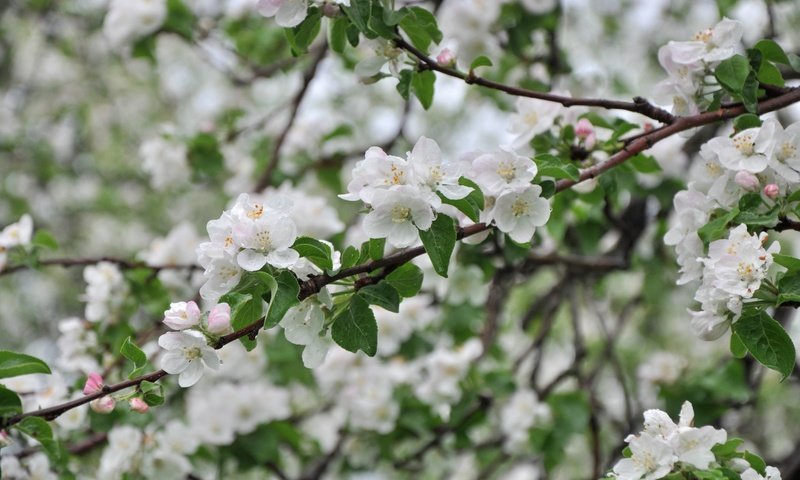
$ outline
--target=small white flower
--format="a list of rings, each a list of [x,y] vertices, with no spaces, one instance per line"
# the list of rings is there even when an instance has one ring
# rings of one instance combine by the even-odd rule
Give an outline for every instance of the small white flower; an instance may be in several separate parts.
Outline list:
[[[775,145],[776,130],[775,123],[767,122],[760,127],[747,129],[738,133],[732,138],[718,137],[708,142],[709,146],[715,150],[721,164],[727,168],[734,171],[744,170],[753,173],[762,172],[767,166],[772,155]]]
[[[631,435],[625,440],[629,445],[632,455],[631,457],[622,459],[614,466],[613,471],[617,478],[621,480],[653,480],[661,478],[671,471],[676,459],[671,447],[663,438],[644,433],[638,436]]]
[[[529,158],[521,156],[510,150],[504,150],[497,152],[477,156],[472,162],[472,173],[475,183],[479,185],[484,195],[496,196],[508,190],[517,190],[529,186],[536,175],[538,171],[536,164]]]
[[[292,343],[298,345],[307,345],[315,341],[319,336],[324,324],[324,315],[318,303],[312,299],[308,299],[289,309],[284,317],[280,322],[287,340]]]
[[[512,145],[516,148],[525,147],[535,135],[543,133],[553,127],[556,118],[563,113],[564,107],[559,103],[523,97],[519,97],[516,102],[517,113],[511,115],[511,121],[510,132],[517,136]]]
[[[741,474],[741,480],[782,480],[781,475],[778,469],[771,466],[767,466],[765,472],[766,476],[761,476],[758,472],[751,468],[749,468]]]
[[[532,185],[519,192],[508,192],[499,196],[495,203],[493,217],[498,229],[506,233],[516,242],[523,243],[531,241],[535,232],[535,228],[542,226],[546,223],[550,215],[550,207],[548,201],[540,196],[542,189],[537,185]]]
[[[718,24],[713,27],[697,33],[691,41],[679,42],[669,42],[668,46],[672,51],[672,57],[676,62],[684,64],[693,64],[701,61],[709,63],[718,62],[733,56],[740,41],[743,33],[742,23],[724,17]]]
[[[6,226],[0,233],[0,251],[18,246],[28,246],[30,243],[32,238],[33,226],[32,220],[29,214],[24,214],[18,222]]]
[[[251,222],[242,222],[234,226],[233,235],[236,242],[244,248],[236,257],[238,265],[247,271],[256,271],[262,268],[266,263],[279,268],[286,268],[292,266],[299,258],[299,254],[294,250],[290,248],[297,237],[297,231],[293,221],[287,215],[269,214],[260,217]]]
[[[182,387],[189,387],[195,384],[202,377],[205,365],[214,370],[219,368],[220,362],[215,350],[208,346],[202,335],[191,332],[168,332],[159,337],[158,344],[168,351],[161,357],[161,368],[170,374],[179,374],[178,384]]]
[[[386,238],[391,245],[398,248],[408,247],[418,239],[418,230],[426,230],[430,228],[434,217],[430,204],[421,198],[422,196],[416,188],[409,186],[400,186],[387,191],[374,199],[372,204],[373,210],[365,217],[363,225],[364,231],[372,238]]]
[[[371,147],[366,151],[364,160],[358,162],[352,172],[352,178],[347,187],[349,193],[338,195],[342,199],[350,201],[360,200],[368,204],[372,203],[375,194],[389,188],[400,185],[409,184],[411,175],[407,161],[399,157],[388,155],[381,149],[377,147]]]
[[[473,190],[469,187],[460,185],[458,183],[464,169],[461,163],[442,159],[442,153],[437,143],[433,140],[423,136],[418,140],[408,158],[413,175],[414,184],[429,192],[430,202],[434,208],[439,208],[441,201],[435,192],[439,192],[447,198],[457,200],[465,197]]]
[[[136,40],[152,33],[159,29],[167,17],[167,6],[165,0],[139,0],[135,1],[125,0],[112,0],[103,24],[103,32],[113,48],[119,49],[132,43]]]

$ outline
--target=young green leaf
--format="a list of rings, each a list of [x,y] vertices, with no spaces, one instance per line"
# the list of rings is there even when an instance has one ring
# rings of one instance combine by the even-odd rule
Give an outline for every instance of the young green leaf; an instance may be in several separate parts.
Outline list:
[[[299,284],[296,277],[290,271],[284,270],[275,277],[276,288],[272,293],[265,319],[264,328],[271,328],[277,324],[291,307],[299,303],[298,297],[300,290]]]
[[[0,350],[0,378],[6,378],[19,376],[29,374],[39,373],[50,374],[51,370],[45,362],[35,357],[26,354],[4,350]]]
[[[563,162],[560,158],[553,155],[545,153],[541,154],[535,156],[534,161],[538,168],[538,177],[551,177],[555,179],[569,179],[575,181],[580,180],[580,172],[576,166],[570,163]]]
[[[715,70],[715,76],[721,86],[731,93],[739,95],[741,94],[751,70],[751,65],[747,58],[738,54],[721,62]]]
[[[411,81],[411,90],[415,95],[426,110],[430,108],[433,102],[434,95],[435,73],[429,69],[421,72],[414,72]]]
[[[439,214],[428,230],[420,230],[419,234],[423,244],[436,272],[443,277],[447,277],[450,259],[456,242],[457,237],[454,219],[448,216]]]
[[[757,361],[769,368],[780,372],[785,380],[794,368],[796,357],[795,350],[792,340],[782,326],[762,309],[753,311],[745,311],[739,319],[733,323],[733,330]]]
[[[128,378],[133,378],[140,375],[143,372],[147,365],[147,356],[140,348],[133,343],[131,338],[129,335],[123,343],[121,347],[120,352],[123,356],[134,363],[134,368],[129,375]]]
[[[423,277],[423,273],[421,269],[412,263],[405,263],[397,268],[387,275],[384,281],[396,289],[400,295],[405,298],[409,298],[415,296],[419,291],[422,285]]]
[[[470,72],[480,67],[489,67],[494,66],[492,62],[486,55],[481,55],[473,60],[470,66]]]
[[[331,247],[324,243],[316,239],[309,237],[303,236],[297,238],[291,248],[299,253],[300,257],[306,258],[315,265],[324,270],[331,270],[333,267]]]
[[[399,312],[399,305],[401,300],[398,291],[389,283],[384,280],[374,285],[369,285],[362,288],[357,292],[370,304],[375,305],[395,313]]]
[[[0,385],[0,418],[11,415],[22,413],[22,407],[21,400],[18,394]]]
[[[62,453],[57,440],[53,436],[52,430],[50,424],[42,418],[33,416],[25,418],[13,427],[39,442],[50,460],[54,463],[59,463]]]
[[[367,301],[358,293],[351,296],[348,306],[341,311],[334,320],[331,330],[333,340],[344,349],[354,353],[361,349],[369,356],[374,356],[377,351],[377,325],[374,315]]]

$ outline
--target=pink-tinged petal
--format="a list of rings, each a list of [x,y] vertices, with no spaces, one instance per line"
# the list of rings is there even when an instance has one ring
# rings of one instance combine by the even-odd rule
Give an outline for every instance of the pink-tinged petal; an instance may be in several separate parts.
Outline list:
[[[101,375],[95,372],[89,373],[89,375],[84,386],[83,391],[84,395],[90,395],[101,391],[103,386],[103,379]]]
[[[263,254],[253,250],[247,249],[240,252],[237,256],[237,262],[240,267],[248,271],[259,271],[267,262],[267,257]]]
[[[129,404],[130,408],[134,411],[141,414],[145,413],[149,410],[149,406],[142,398],[137,397],[130,399]]]
[[[226,333],[231,330],[230,306],[226,303],[220,303],[213,308],[209,313],[208,320],[208,329],[212,334],[219,335]]]
[[[194,361],[189,363],[188,367],[179,375],[179,386],[186,388],[192,386],[198,382],[203,375],[204,367],[201,361]]]

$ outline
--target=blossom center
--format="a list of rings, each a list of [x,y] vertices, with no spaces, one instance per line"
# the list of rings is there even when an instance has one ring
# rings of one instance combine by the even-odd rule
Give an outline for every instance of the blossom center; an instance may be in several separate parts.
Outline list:
[[[387,185],[399,185],[403,183],[405,172],[399,168],[395,165],[391,165],[389,174],[386,180]]]
[[[496,170],[496,173],[507,182],[510,183],[515,177],[515,171],[514,167],[511,162],[505,161],[500,161]]]
[[[733,139],[734,146],[743,154],[749,156],[754,154],[755,143],[753,140],[751,135],[747,134],[747,135],[738,136]]]
[[[530,209],[530,204],[523,199],[519,198],[512,204],[511,208],[512,214],[517,217],[524,215],[528,213]]]
[[[257,247],[257,249],[264,251],[269,250],[271,246],[271,237],[269,231],[259,231],[255,236],[254,240]]]
[[[200,347],[196,346],[191,346],[193,347],[188,347],[184,348],[184,355],[187,360],[191,361],[196,360],[202,357],[202,353]]]
[[[391,218],[394,223],[404,223],[408,221],[411,215],[411,209],[407,207],[399,206],[394,206],[391,211]]]
[[[779,149],[778,156],[779,160],[783,161],[789,158],[795,157],[797,153],[797,148],[789,142],[784,142],[781,146],[780,151]]]
[[[264,210],[264,206],[261,204],[254,204],[252,208],[248,211],[246,215],[250,218],[255,220],[263,216]]]

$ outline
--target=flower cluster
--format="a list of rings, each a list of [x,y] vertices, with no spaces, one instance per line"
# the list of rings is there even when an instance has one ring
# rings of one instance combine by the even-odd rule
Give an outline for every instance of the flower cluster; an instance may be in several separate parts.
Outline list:
[[[613,467],[613,477],[623,480],[657,479],[666,477],[676,466],[679,462],[703,470],[707,469],[715,460],[715,456],[711,449],[716,445],[727,442],[727,432],[709,426],[693,427],[694,413],[692,405],[687,401],[682,406],[677,426],[665,412],[656,409],[644,411],[644,430],[638,435],[630,435],[625,439],[631,452],[630,457],[621,460]]]
[[[372,238],[385,238],[392,246],[400,248],[417,243],[419,230],[428,230],[437,214],[447,211],[442,199],[461,200],[472,192],[472,188],[459,183],[461,177],[466,177],[479,187],[486,200],[481,212],[481,220],[486,223],[494,222],[499,229],[519,243],[531,241],[536,227],[544,225],[549,218],[550,208],[547,200],[541,198],[541,187],[531,184],[538,170],[534,162],[509,150],[504,150],[494,153],[470,153],[458,160],[444,159],[436,142],[422,136],[405,159],[387,154],[379,147],[372,147],[366,153],[365,159],[355,165],[347,193],[339,196],[345,200],[362,201],[372,208],[364,220],[364,231]]]
[[[775,119],[769,118],[759,127],[745,129],[730,137],[715,137],[702,146],[700,152],[701,161],[693,165],[688,189],[677,193],[674,199],[675,215],[672,227],[665,236],[665,243],[675,247],[680,268],[679,285],[702,279],[702,285],[694,298],[702,304],[702,312],[692,312],[694,330],[704,339],[715,339],[724,333],[731,320],[740,316],[742,300],[751,298],[762,282],[772,262],[771,254],[777,251],[779,244],[773,244],[768,251],[764,249],[766,234],[749,236],[745,225],[740,225],[731,231],[729,239],[710,243],[707,255],[698,231],[710,221],[714,209],[734,210],[745,195],[760,197],[760,204],[754,208],[759,212],[771,209],[779,197],[788,195],[800,186],[800,123],[795,123],[784,129]]]
[[[83,276],[87,284],[86,290],[82,298],[86,302],[85,315],[87,321],[107,324],[116,322],[118,313],[128,291],[128,286],[122,273],[116,264],[108,262],[100,262],[95,265],[88,266],[84,269]]]
[[[708,95],[711,90],[719,87],[709,77],[714,68],[722,61],[734,55],[743,35],[743,28],[740,22],[725,18],[713,27],[697,33],[691,41],[671,41],[659,49],[658,56],[659,62],[668,74],[668,79],[656,86],[658,95],[673,102],[673,112],[680,115],[696,114],[709,104]]]
[[[10,249],[21,246],[24,247],[30,245],[32,237],[33,225],[30,215],[24,214],[18,222],[6,226],[0,233],[0,272],[4,269],[7,262],[7,253]]]

